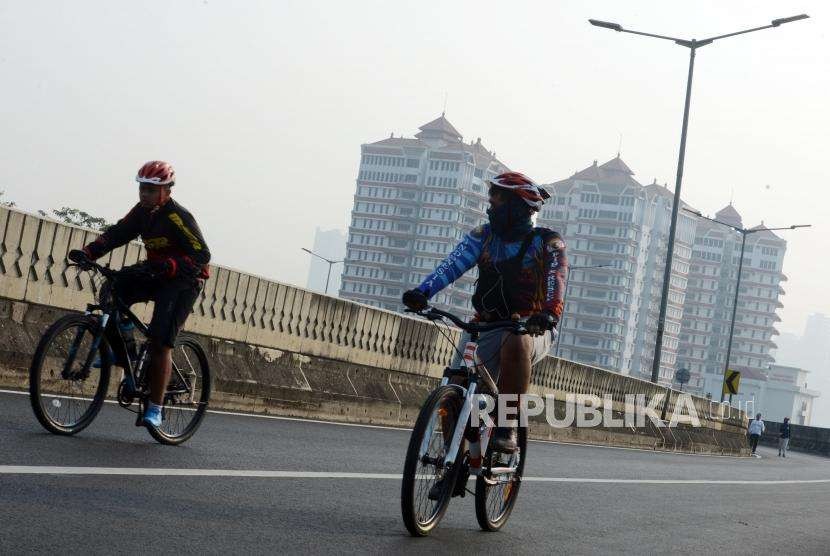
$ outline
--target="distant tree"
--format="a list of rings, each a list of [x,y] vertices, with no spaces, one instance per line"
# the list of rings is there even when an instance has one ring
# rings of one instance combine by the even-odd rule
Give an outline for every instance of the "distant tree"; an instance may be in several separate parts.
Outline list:
[[[79,209],[67,207],[63,207],[60,209],[53,209],[52,212],[58,220],[65,223],[87,227],[96,230],[104,231],[111,225],[103,218],[93,216],[86,212]],[[41,210],[39,213],[44,214]]]
[[[16,207],[16,203],[12,201],[4,201],[0,200],[0,206],[12,207]],[[0,198],[4,197],[5,192],[6,191],[0,191]]]

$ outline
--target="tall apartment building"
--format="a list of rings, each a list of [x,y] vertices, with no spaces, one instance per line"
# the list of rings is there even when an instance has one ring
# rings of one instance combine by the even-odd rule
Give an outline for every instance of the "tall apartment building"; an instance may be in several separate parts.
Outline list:
[[[340,292],[340,297],[391,310],[402,310],[400,299],[403,291],[415,286],[445,258],[465,233],[486,220],[487,196],[484,180],[509,170],[479,140],[464,144],[461,135],[443,115],[420,127],[414,138],[393,137],[361,146],[361,156]],[[476,272],[472,271],[432,299],[436,306],[469,317],[472,313],[470,304]]]
[[[702,219],[698,223],[694,243],[678,358],[678,368],[684,367],[690,370],[692,376],[690,388],[719,397],[720,393],[736,286],[742,236],[730,228]],[[761,231],[747,235],[730,367],[743,372],[747,376],[761,381],[776,358],[769,352],[777,347],[772,339],[778,333],[774,326],[780,319],[775,312],[783,306],[779,298],[785,293],[780,283],[788,279],[782,272],[783,260],[786,250],[786,241],[770,231]],[[714,215],[717,220],[739,227],[743,227],[741,216],[731,204]]]
[[[541,211],[538,224],[558,230],[566,239],[571,268],[566,295],[565,315],[560,325],[559,356],[641,377],[650,377],[665,262],[665,255],[673,194],[656,183],[644,186],[634,179],[632,171],[618,156],[602,165],[596,163],[566,179],[546,186],[554,200]],[[660,370],[660,382],[670,383],[673,376],[696,218],[681,212],[678,222]]]

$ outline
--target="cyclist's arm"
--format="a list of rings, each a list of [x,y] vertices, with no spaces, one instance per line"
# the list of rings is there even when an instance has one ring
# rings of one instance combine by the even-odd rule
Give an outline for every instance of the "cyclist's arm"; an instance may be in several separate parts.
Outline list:
[[[202,234],[194,218],[189,212],[174,210],[169,213],[167,217],[173,224],[172,228],[177,240],[177,243],[184,252],[189,262],[198,266],[203,266],[208,264],[211,258],[211,254]]]
[[[432,297],[457,279],[476,264],[481,253],[483,243],[489,229],[485,226],[479,226],[466,235],[454,249],[418,287],[428,298]]]
[[[546,282],[546,296],[543,309],[559,320],[564,309],[564,288],[565,278],[568,271],[568,265],[565,242],[557,232],[551,232],[543,236],[544,246],[544,259]]]
[[[137,204],[126,216],[110,227],[94,241],[85,246],[83,250],[90,259],[94,260],[138,237],[140,233],[140,215],[141,207]]]

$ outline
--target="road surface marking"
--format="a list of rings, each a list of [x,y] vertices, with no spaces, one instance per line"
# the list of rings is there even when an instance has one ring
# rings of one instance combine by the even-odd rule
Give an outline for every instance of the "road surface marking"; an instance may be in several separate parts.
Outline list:
[[[384,479],[401,480],[401,474],[374,473],[291,471],[212,469],[98,467],[35,466],[0,465],[0,475],[106,475],[151,476],[221,477],[280,478],[309,479]],[[780,480],[737,480],[673,479],[628,479],[561,477],[523,477],[522,482],[569,483],[629,484],[661,485],[666,484],[689,485],[775,485],[798,484],[830,484],[830,479]]]

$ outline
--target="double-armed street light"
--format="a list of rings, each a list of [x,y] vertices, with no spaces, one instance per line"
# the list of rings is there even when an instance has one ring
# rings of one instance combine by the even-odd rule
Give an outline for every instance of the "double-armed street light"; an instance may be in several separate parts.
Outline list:
[[[331,269],[334,264],[343,263],[345,260],[331,260],[320,255],[310,250],[305,248],[300,248],[304,251],[315,257],[316,257],[328,263],[328,270],[326,283],[325,290],[325,294],[328,295],[328,290],[330,278]]]
[[[742,239],[732,311],[726,354],[723,373],[725,377],[729,369],[731,353],[738,301],[747,236],[753,233],[784,230],[791,230],[802,228],[811,227],[811,224],[769,228],[762,226],[751,228],[743,228],[705,216],[698,211],[684,208],[684,210],[696,216],[730,228],[742,235]],[[721,402],[725,401],[723,391],[721,394]]]
[[[678,160],[674,197],[672,208],[665,267],[660,306],[651,381],[657,383],[659,379],[659,373],[664,332],[674,246],[684,164],[694,62],[697,49],[722,39],[771,28],[776,28],[784,24],[808,18],[806,14],[772,20],[770,24],[758,27],[711,37],[701,40],[680,38],[625,29],[620,24],[598,20],[589,19],[590,24],[602,28],[627,33],[672,41],[676,44],[689,49],[690,54],[686,92]]]

